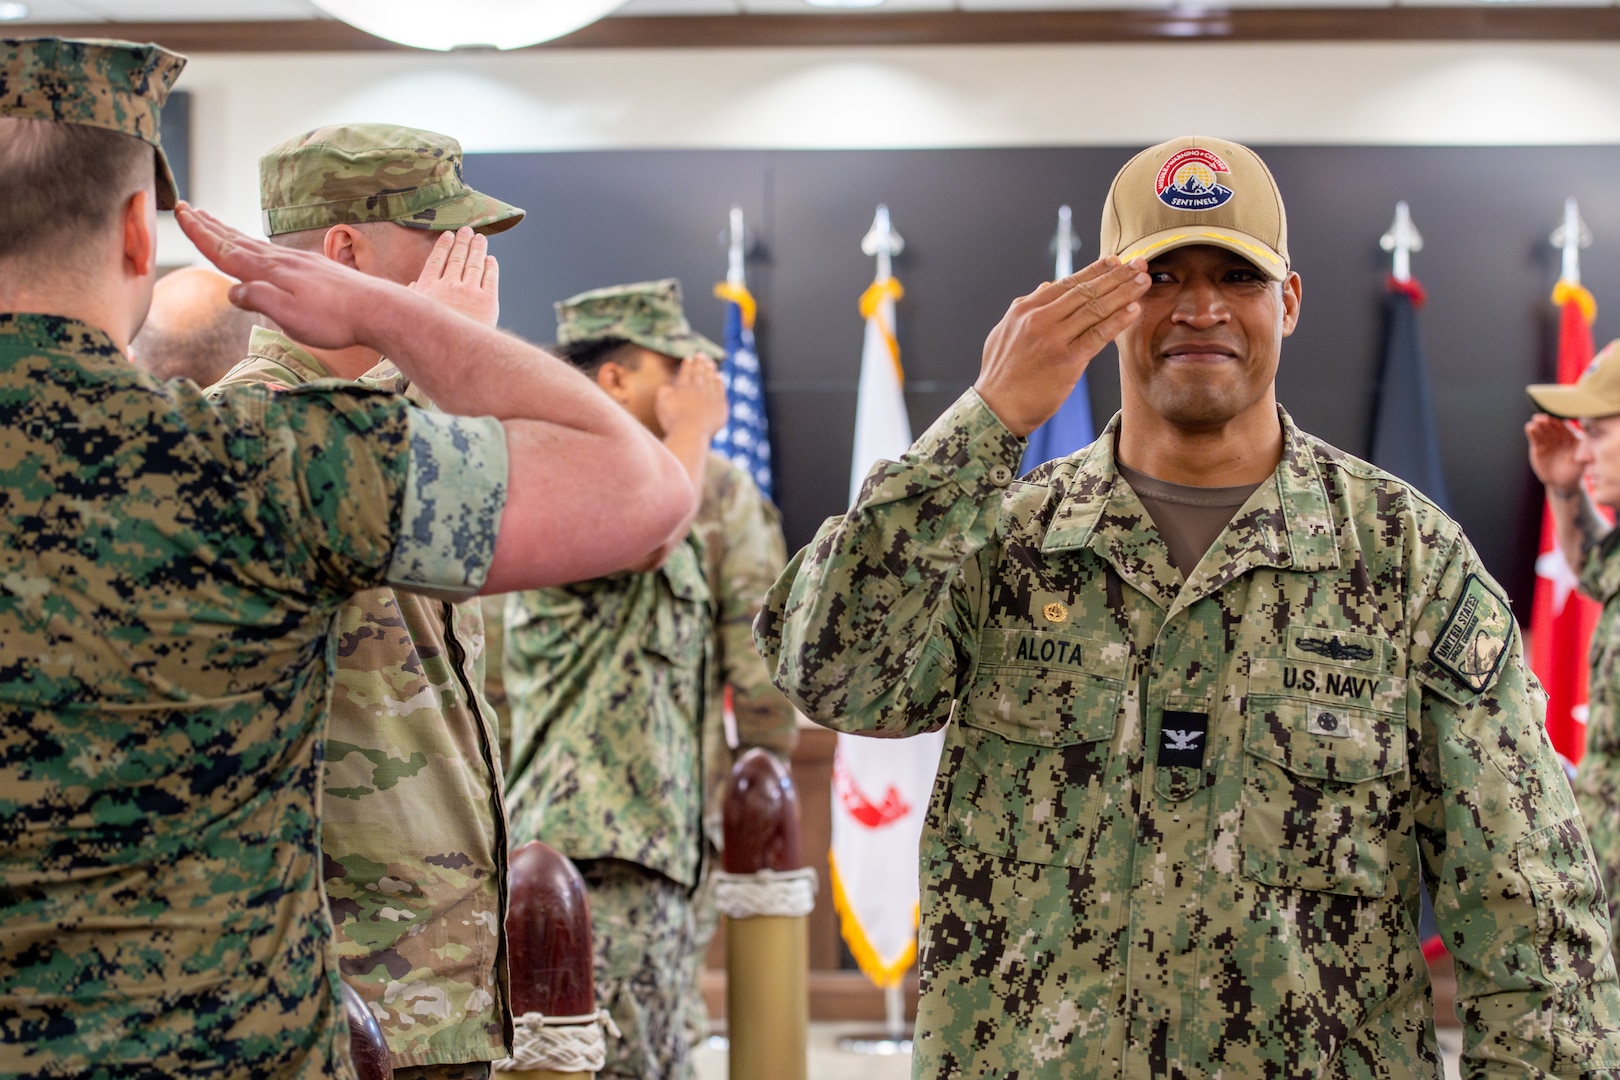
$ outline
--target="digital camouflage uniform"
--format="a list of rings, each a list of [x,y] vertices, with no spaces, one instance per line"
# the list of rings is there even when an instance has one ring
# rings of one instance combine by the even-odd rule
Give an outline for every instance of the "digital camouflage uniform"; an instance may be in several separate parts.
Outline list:
[[[1620,1076],[1620,1003],[1592,852],[1542,725],[1543,693],[1525,667],[1511,611],[1457,526],[1409,486],[1283,423],[1283,458],[1183,583],[1142,504],[1114,468],[1115,421],[1094,445],[1013,483],[1023,446],[970,390],[896,463],[879,463],[847,516],[828,521],[771,592],[757,634],[780,683],[812,718],[843,731],[897,737],[950,725],[922,844],[921,1000],[914,1067],[917,1077],[1439,1077],[1431,1001],[1416,931],[1420,874],[1428,873],[1442,934],[1456,961],[1465,1075]]]
[[[1620,912],[1615,900],[1620,897],[1620,712],[1616,711],[1620,693],[1620,553],[1620,530],[1613,530],[1589,554],[1578,579],[1581,591],[1603,603],[1603,608],[1591,640],[1589,658],[1588,715],[1585,750],[1574,780],[1575,795],[1601,867],[1612,916]],[[1611,933],[1620,926],[1620,921],[1611,916]]]
[[[0,467],[6,471],[0,565],[0,1074],[102,1076],[319,1077],[348,1074],[347,1039],[318,867],[316,776],[332,658],[331,619],[352,592],[391,581],[468,594],[487,571],[504,494],[505,436],[494,421],[453,419],[408,408],[398,396],[328,384],[285,393],[240,390],[211,405],[189,381],[158,382],[134,369],[103,332],[66,318],[0,314]]]
[[[383,1030],[395,1068],[493,1061],[508,1053],[510,1012],[504,948],[506,840],[493,721],[480,696],[485,660],[482,616],[477,598],[459,603],[383,588],[358,593],[341,608],[333,628],[337,648],[335,682],[327,725],[321,832],[325,881],[344,980],[363,995]],[[212,396],[239,385],[295,386],[331,377],[317,359],[279,333],[261,328],[254,331],[248,356],[212,389]],[[385,362],[361,382],[427,404],[392,365]]]
[[[578,863],[587,885],[592,921],[597,1003],[611,1013],[624,1037],[610,1040],[604,1076],[681,1078],[691,1075],[682,1005],[693,941],[690,897],[699,880],[702,858],[702,729],[713,620],[699,542],[690,535],[657,571],[617,574],[573,585],[521,592],[508,596],[503,667],[511,712],[513,759],[507,775],[512,845],[539,839]]]

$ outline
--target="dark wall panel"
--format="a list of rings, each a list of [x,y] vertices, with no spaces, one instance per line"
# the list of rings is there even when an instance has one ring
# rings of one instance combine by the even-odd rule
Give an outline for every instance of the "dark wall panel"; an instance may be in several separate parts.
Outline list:
[[[805,543],[821,519],[845,506],[862,329],[855,302],[872,277],[873,263],[858,248],[878,202],[887,203],[907,246],[894,268],[907,291],[898,316],[913,428],[919,432],[974,379],[984,337],[1011,300],[1051,274],[1050,241],[1060,203],[1073,205],[1083,264],[1096,256],[1096,224],[1107,183],[1135,148],[858,151],[652,151],[473,155],[466,162],[471,183],[529,209],[529,220],[494,242],[503,267],[503,323],[527,337],[546,342],[554,333],[550,302],[597,285],[667,276],[682,278],[696,327],[718,338],[721,312],[708,291],[726,272],[721,234],[731,205],[742,204],[758,243],[749,260],[750,285],[762,304],[758,333],[767,381],[780,500],[791,546]],[[1382,282],[1389,258],[1377,247],[1398,199],[1407,199],[1426,243],[1413,268],[1430,295],[1422,319],[1453,513],[1526,612],[1540,500],[1524,462],[1525,383],[1547,377],[1553,360],[1553,312],[1548,299],[1559,257],[1547,240],[1568,194],[1577,197],[1599,243],[1584,259],[1584,278],[1600,300],[1598,342],[1620,329],[1603,301],[1620,297],[1620,203],[1607,198],[1606,179],[1620,171],[1620,148],[1259,147],[1278,178],[1289,208],[1292,256],[1305,284],[1301,325],[1284,349],[1278,396],[1304,427],[1356,454],[1366,453],[1379,345]],[[1091,368],[1092,403],[1100,425],[1118,405],[1117,364],[1110,349]]]

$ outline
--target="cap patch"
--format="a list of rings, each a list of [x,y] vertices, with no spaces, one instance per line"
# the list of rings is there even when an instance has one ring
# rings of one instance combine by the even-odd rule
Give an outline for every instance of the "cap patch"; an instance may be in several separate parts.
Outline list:
[[[1234,191],[1220,182],[1220,174],[1230,175],[1230,170],[1225,161],[1212,152],[1198,147],[1188,147],[1172,155],[1159,171],[1155,183],[1156,193],[1161,202],[1174,209],[1186,211],[1206,211],[1222,206],[1233,197]]]

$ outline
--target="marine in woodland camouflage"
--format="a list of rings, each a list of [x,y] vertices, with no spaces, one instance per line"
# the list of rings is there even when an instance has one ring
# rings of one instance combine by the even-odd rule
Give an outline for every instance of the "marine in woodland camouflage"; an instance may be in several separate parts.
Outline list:
[[[1526,668],[1508,605],[1455,524],[1408,486],[1284,423],[1284,457],[1183,584],[1143,506],[1114,468],[1114,425],[1091,447],[1012,483],[1023,446],[970,391],[897,463],[879,463],[849,514],[828,521],[774,588],[756,629],[778,682],[812,719],[844,731],[894,737],[950,725],[923,841],[916,1077],[1439,1077],[1426,967],[1416,934],[1420,875],[1427,874],[1442,937],[1455,958],[1466,1075],[1620,1076],[1620,1006],[1595,860],[1542,725],[1544,695]]]
[[[380,587],[358,593],[340,608],[333,625],[337,669],[326,732],[321,835],[325,880],[343,978],[364,997],[383,1030],[395,1068],[491,1061],[507,1056],[510,1044],[510,1011],[504,943],[507,849],[493,717],[481,699],[485,660],[482,613],[477,599],[458,603]],[[252,336],[249,356],[211,390],[215,396],[236,385],[295,386],[329,376],[317,359],[277,332],[260,328]],[[385,361],[360,382],[428,405],[394,366]]]
[[[96,127],[136,137],[154,146],[157,203],[160,209],[173,209],[178,198],[175,180],[160,141],[160,110],[187,59],[153,44],[137,45],[128,42],[37,38],[0,38],[0,115]]]
[[[0,793],[0,1074],[101,1076],[320,1077],[349,1074],[335,963],[317,866],[318,744],[329,686],[329,629],[332,616],[354,590],[408,580],[463,596],[484,580],[504,499],[504,438],[493,421],[433,419],[390,395],[329,384],[278,394],[242,389],[211,405],[188,381],[157,382],[132,367],[104,333],[74,319],[0,314]]]
[[[1620,804],[1620,530],[1610,532],[1588,555],[1579,577],[1580,590],[1604,605],[1591,639],[1589,661],[1588,715],[1585,752],[1574,780],[1575,795],[1601,867],[1611,912],[1611,938],[1620,923]]]

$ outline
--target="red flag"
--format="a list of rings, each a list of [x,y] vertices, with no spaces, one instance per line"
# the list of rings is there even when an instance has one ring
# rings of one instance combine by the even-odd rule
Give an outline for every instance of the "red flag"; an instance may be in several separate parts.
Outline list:
[[[1578,763],[1584,752],[1587,709],[1588,645],[1602,607],[1574,591],[1577,568],[1571,570],[1557,545],[1551,512],[1548,508],[1543,517],[1530,629],[1531,666],[1549,694],[1546,723],[1552,746],[1571,763]],[[1595,300],[1585,288],[1567,281],[1560,281],[1552,297],[1561,309],[1557,382],[1574,383],[1584,372],[1595,354],[1591,328],[1596,310]]]

